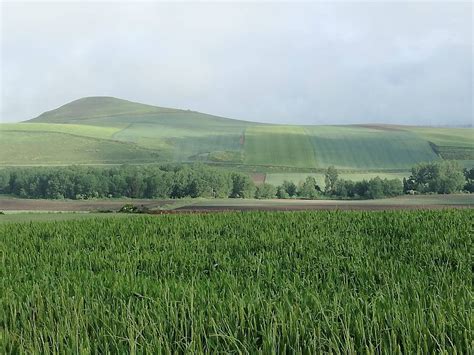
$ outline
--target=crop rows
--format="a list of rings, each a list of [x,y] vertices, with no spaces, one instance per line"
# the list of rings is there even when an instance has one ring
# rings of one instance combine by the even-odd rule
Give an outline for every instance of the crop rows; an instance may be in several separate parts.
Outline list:
[[[134,216],[126,219],[108,218],[59,222],[7,223],[0,225],[0,353],[171,353],[318,353],[322,352],[367,353],[428,353],[444,351],[451,353],[468,353],[473,351],[473,292],[471,263],[473,210],[373,212],[264,212],[193,215]]]

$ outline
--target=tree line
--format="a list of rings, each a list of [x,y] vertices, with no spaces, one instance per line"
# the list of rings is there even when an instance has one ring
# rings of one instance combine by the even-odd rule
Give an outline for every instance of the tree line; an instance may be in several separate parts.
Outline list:
[[[0,170],[0,193],[9,194],[25,198],[61,199],[85,199],[107,197],[160,198],[207,197],[214,198],[223,197],[244,198],[253,197],[255,187],[249,176],[242,173],[225,171],[202,165],[129,166],[125,165],[120,167],[106,168],[75,166],[63,167],[20,168]]]
[[[247,174],[219,169],[200,164],[192,165],[160,165],[133,166],[127,165],[109,168],[89,167],[80,166],[0,169],[0,193],[26,198],[63,199],[79,199],[124,197],[137,198],[181,198],[185,197],[228,198],[286,199],[293,198],[310,199],[329,198],[352,199],[373,199],[396,196],[405,193],[453,193],[463,190],[474,193],[474,169],[462,170],[456,163],[448,161],[440,161],[420,164],[413,167],[410,177],[402,180],[376,177],[368,180],[356,181],[341,179],[336,168],[330,166],[325,173],[324,187],[320,186],[314,177],[310,176],[298,184],[291,181],[284,181],[279,187],[265,183],[256,186]]]
[[[416,165],[412,168],[410,177],[403,179],[404,192],[409,193],[429,193],[448,194],[463,191],[472,193],[474,190],[474,168],[468,169],[464,169],[455,161],[437,161],[435,162],[421,163]]]

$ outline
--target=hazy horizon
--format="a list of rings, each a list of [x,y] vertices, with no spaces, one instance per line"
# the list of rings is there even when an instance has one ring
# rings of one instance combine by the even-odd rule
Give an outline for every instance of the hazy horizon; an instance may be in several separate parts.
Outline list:
[[[150,105],[188,109],[230,118],[261,122],[301,124],[335,124],[376,123],[445,126],[465,126],[473,124],[472,4],[468,2],[403,2],[221,3],[196,3],[34,2],[5,2],[1,4],[1,100],[0,123],[27,120],[82,97],[109,96]]]

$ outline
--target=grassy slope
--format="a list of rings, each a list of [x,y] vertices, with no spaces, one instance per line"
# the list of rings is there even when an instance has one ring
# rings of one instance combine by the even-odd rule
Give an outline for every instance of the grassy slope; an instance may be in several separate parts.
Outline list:
[[[0,134],[8,134],[8,132],[52,132],[69,134],[79,136],[103,139],[112,139],[113,135],[121,130],[121,128],[115,127],[98,126],[77,124],[60,124],[38,123],[14,123],[12,124],[2,124],[0,127]]]
[[[325,168],[331,164],[341,169],[365,171],[387,169],[404,171],[417,162],[439,159],[428,142],[436,144],[445,158],[463,159],[463,165],[469,166],[473,164],[472,129],[446,129],[398,126],[289,126],[265,125],[213,116],[192,111],[155,107],[107,97],[94,97],[81,99],[45,113],[27,123],[0,125],[1,146],[0,164],[28,164],[109,163],[153,161],[213,161],[270,167]],[[125,143],[121,146],[117,141]]]
[[[134,145],[111,141],[104,139],[98,139],[54,132],[25,132],[10,131],[1,133],[0,146],[0,164],[8,165],[55,164],[88,164],[107,163],[150,162],[156,161],[159,157],[157,153],[138,147]]]
[[[63,123],[66,119],[68,122],[75,121],[81,121],[81,123],[96,118],[126,114],[131,115],[136,115],[159,112],[174,112],[179,110],[157,107],[128,101],[111,97],[88,97],[76,100],[51,111],[48,111],[29,121],[36,123],[40,122],[45,123]]]

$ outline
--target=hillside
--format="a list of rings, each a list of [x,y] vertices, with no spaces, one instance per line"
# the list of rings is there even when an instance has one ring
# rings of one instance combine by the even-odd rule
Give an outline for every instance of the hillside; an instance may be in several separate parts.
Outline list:
[[[250,171],[283,172],[290,173],[322,170],[331,164],[344,171],[354,173],[379,171],[390,172],[405,172],[417,162],[441,159],[456,159],[466,166],[471,166],[474,161],[473,129],[437,128],[379,125],[329,126],[295,126],[275,125],[235,120],[192,111],[152,106],[109,97],[90,97],[77,100],[45,113],[24,123],[0,125],[0,165],[95,164],[145,163],[162,162],[191,162],[200,161],[217,164],[236,165]]]

